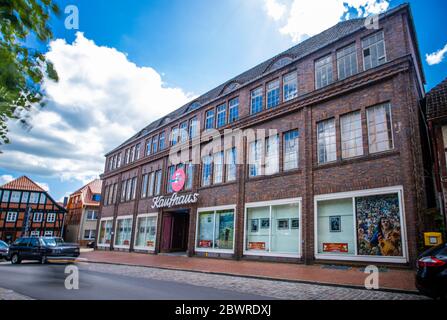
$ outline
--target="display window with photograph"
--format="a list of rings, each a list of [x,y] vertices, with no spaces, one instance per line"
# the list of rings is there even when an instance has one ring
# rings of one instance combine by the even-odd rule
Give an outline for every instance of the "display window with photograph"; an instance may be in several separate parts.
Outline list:
[[[206,208],[198,209],[196,251],[205,251],[212,252],[210,251],[234,252],[234,237],[235,215],[235,206],[225,206],[227,207]]]
[[[144,214],[138,215],[137,220],[135,240],[135,249],[151,250],[155,250],[156,240],[157,221],[158,213],[153,213],[151,214]]]
[[[261,255],[282,256],[299,257],[301,252],[300,248],[301,230],[300,232],[301,199],[287,199],[285,200],[276,200],[271,202],[251,203],[246,205],[245,220],[245,235],[244,254],[249,255]]]
[[[100,223],[99,229],[98,246],[106,246],[110,245],[113,222],[112,218],[108,218],[106,219],[102,219]]]
[[[126,216],[124,217],[119,217],[117,218],[115,235],[115,247],[120,248],[128,248],[130,245],[131,238],[132,224],[132,216]]]
[[[406,262],[405,236],[403,219],[402,194],[402,187],[386,188],[331,195],[317,196],[315,201],[316,205],[316,254],[317,258],[326,258],[330,255],[346,260],[350,259],[360,261],[386,261],[398,263]]]

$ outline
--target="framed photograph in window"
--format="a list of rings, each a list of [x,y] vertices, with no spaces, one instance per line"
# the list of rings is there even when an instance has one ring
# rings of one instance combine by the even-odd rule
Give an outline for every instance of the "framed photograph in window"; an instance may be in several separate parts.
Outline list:
[[[259,219],[251,219],[251,223],[250,226],[251,224],[250,231],[253,232],[258,232],[259,228]]]
[[[278,219],[277,222],[277,226],[278,230],[285,230],[289,229],[289,219]]]
[[[330,216],[329,219],[329,224],[330,232],[341,232],[341,216]]]
[[[260,228],[263,229],[269,229],[270,227],[270,219],[268,218],[262,218],[261,220],[261,224]]]
[[[299,229],[299,219],[295,218],[293,219],[291,219],[291,229]]]

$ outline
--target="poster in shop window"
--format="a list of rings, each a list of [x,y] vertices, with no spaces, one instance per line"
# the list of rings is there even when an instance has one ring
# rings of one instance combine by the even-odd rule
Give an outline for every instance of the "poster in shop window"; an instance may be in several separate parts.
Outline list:
[[[388,256],[402,256],[401,224],[399,202],[398,194],[383,195],[362,197],[356,198],[357,237],[358,243],[358,255]]]

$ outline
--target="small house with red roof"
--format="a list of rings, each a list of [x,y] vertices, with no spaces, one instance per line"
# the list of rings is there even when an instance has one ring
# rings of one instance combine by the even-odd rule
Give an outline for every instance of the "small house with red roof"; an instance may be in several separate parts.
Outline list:
[[[96,238],[97,218],[100,204],[100,200],[102,181],[98,179],[95,179],[82,187],[70,195],[67,206],[68,214],[65,223],[65,240],[69,242],[76,242],[83,246]]]
[[[14,241],[18,238],[24,236],[62,236],[63,230],[64,220],[66,212],[65,208],[52,198],[49,193],[36,183],[26,176],[22,176],[1,186],[0,187],[0,239],[9,243]]]

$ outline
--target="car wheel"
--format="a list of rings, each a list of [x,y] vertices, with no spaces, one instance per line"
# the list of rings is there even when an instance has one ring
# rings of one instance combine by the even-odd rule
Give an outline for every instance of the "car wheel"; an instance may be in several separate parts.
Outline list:
[[[20,264],[21,262],[20,258],[18,254],[13,254],[11,257],[11,263],[14,264]]]

